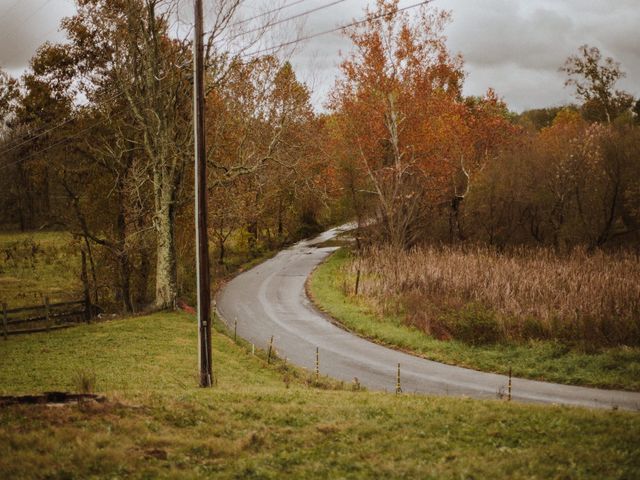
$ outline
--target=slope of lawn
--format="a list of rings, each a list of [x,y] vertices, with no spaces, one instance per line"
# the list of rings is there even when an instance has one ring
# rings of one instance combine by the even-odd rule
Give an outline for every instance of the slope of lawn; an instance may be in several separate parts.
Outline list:
[[[42,304],[42,296],[48,296],[51,302],[81,299],[80,263],[79,250],[71,235],[65,232],[43,232],[11,233],[1,232],[0,237],[0,302],[6,302],[10,308]]]
[[[571,349],[559,342],[547,341],[533,341],[523,345],[498,343],[486,345],[474,346],[456,340],[444,341],[438,340],[419,330],[405,325],[399,316],[378,316],[361,296],[345,295],[343,285],[354,280],[346,276],[342,267],[350,260],[348,250],[341,248],[315,270],[308,282],[308,291],[318,307],[324,310],[350,330],[380,343],[406,350],[433,360],[480,370],[506,374],[512,367],[514,376],[572,384],[624,389],[640,391],[640,349],[627,347],[603,349],[595,353],[586,353],[576,349]]]
[[[92,387],[107,398],[105,402],[51,407],[28,405],[0,407],[0,478],[264,478],[632,478],[640,470],[640,415],[634,413],[523,405],[503,402],[401,395],[335,389],[316,388],[304,372],[270,364],[218,332],[213,338],[216,387],[207,390],[196,387],[196,319],[186,314],[166,313],[81,326],[67,330],[0,339],[0,391],[5,395]]]

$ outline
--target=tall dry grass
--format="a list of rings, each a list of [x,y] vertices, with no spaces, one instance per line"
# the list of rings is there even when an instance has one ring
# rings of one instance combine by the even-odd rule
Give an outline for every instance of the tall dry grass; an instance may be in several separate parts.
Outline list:
[[[538,248],[521,248],[500,252],[484,247],[424,247],[408,251],[400,251],[385,247],[372,247],[350,261],[346,273],[353,277],[361,269],[360,291],[383,311],[395,310],[404,314],[407,322],[439,337],[457,337],[473,343],[507,340],[523,340],[535,338],[573,340],[595,345],[640,345],[640,257],[629,251],[610,253],[599,251],[592,253],[578,249],[565,256],[558,256],[553,250]]]

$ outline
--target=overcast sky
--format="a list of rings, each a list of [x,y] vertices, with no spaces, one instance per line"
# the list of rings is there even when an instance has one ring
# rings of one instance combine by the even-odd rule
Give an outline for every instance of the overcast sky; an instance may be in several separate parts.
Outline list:
[[[620,62],[628,77],[619,85],[638,98],[640,91],[640,0],[434,0],[434,6],[453,11],[453,21],[446,30],[450,50],[463,53],[466,73],[465,94],[480,95],[492,86],[513,110],[559,105],[572,100],[571,90],[563,87],[564,76],[558,70],[568,55],[577,51],[578,46],[585,43],[597,47]],[[38,45],[47,40],[58,41],[65,37],[57,30],[62,17],[74,14],[74,0],[0,0],[0,67],[14,75],[21,75]],[[339,52],[349,50],[349,41],[338,33],[314,38],[298,48],[293,57],[293,63],[300,77],[311,85],[315,91],[314,104],[321,105],[338,72]],[[363,8],[374,0],[345,0],[339,4],[309,14],[302,25],[297,23],[287,28],[301,27],[305,35],[329,29],[362,17]],[[281,18],[331,3],[336,0],[283,0],[279,3],[266,0],[248,0],[243,11],[245,18],[277,5],[298,3],[282,11]],[[418,0],[401,0],[401,6],[411,5]],[[188,12],[191,1],[182,0]],[[214,0],[205,0],[205,5],[212,5]]]

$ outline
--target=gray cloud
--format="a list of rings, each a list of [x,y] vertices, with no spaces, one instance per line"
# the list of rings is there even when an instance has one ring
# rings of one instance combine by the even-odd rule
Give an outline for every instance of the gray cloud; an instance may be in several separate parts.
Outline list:
[[[60,41],[64,39],[64,34],[58,31],[61,19],[74,13],[75,9],[73,1],[69,0],[11,0],[0,0],[0,67],[15,75],[21,74],[37,47],[46,41]]]
[[[466,71],[465,94],[482,94],[491,86],[516,110],[564,103],[572,100],[571,91],[563,86],[563,76],[558,70],[568,55],[576,52],[578,46],[585,43],[599,47],[607,55],[613,56],[629,75],[619,85],[636,96],[640,95],[640,7],[638,0],[434,0],[434,6],[453,11],[453,22],[447,29],[448,43],[452,51],[464,54]],[[72,0],[0,0],[0,66],[14,74],[22,72],[38,45],[47,40],[57,41],[64,38],[57,28],[62,17],[72,15],[74,8]],[[309,40],[294,50],[292,60],[299,76],[314,88],[314,104],[321,106],[338,73],[339,51],[349,51],[349,41],[341,34],[331,34]],[[341,4],[313,13],[303,23],[304,34],[309,34],[329,29],[363,16],[364,7],[374,0],[348,0]],[[246,18],[278,5],[269,0],[246,1],[242,14]],[[288,16],[325,4],[330,0],[309,0],[283,11],[282,16]],[[293,38],[296,25],[278,29],[277,39]],[[183,21],[190,21],[190,1],[182,0]],[[413,4],[416,0],[401,0],[401,6]],[[281,0],[280,5],[292,0]]]
[[[448,27],[449,45],[453,50],[462,52],[465,58],[468,75],[465,91],[471,94],[480,94],[491,86],[516,110],[568,102],[572,100],[572,92],[563,86],[564,78],[558,71],[567,57],[577,51],[578,46],[586,43],[600,48],[605,55],[613,56],[629,75],[620,85],[635,95],[640,94],[640,30],[640,9],[637,1],[564,0],[560,1],[488,0],[473,2],[462,0],[439,0],[436,5],[453,10],[454,22]]]

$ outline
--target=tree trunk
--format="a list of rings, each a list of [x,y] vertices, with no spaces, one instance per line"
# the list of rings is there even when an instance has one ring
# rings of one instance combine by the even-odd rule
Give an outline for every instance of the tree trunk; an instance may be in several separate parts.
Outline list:
[[[120,280],[120,287],[122,295],[122,305],[124,312],[129,313],[133,312],[132,298],[131,293],[131,267],[126,242],[126,223],[124,207],[124,196],[120,185],[120,206],[117,219],[118,237],[117,257]]]
[[[17,195],[19,199],[21,231],[24,231],[32,229],[34,205],[29,182],[28,175],[22,162],[18,162],[18,180],[19,182],[17,190]]]
[[[176,253],[174,232],[175,210],[175,188],[170,184],[161,184],[156,189],[156,228],[157,236],[156,251],[157,255],[156,266],[155,307],[161,309],[171,309],[175,308],[177,293]]]
[[[136,290],[135,303],[137,305],[146,305],[149,301],[149,290],[148,288],[149,284],[148,280],[151,269],[151,264],[150,260],[151,248],[146,248],[146,244],[143,246],[139,269],[137,276],[141,281],[141,286]]]
[[[257,248],[258,238],[258,223],[257,219],[250,222],[247,227],[247,230],[249,234],[248,243],[250,253],[254,254]]]
[[[283,231],[283,216],[282,209],[283,211],[282,199],[283,198],[279,197],[278,202],[278,207],[277,216],[278,222],[277,231],[278,239],[282,241]]]
[[[219,256],[218,261],[219,265],[224,265],[225,249],[225,241],[221,238],[220,237],[219,244]]]

